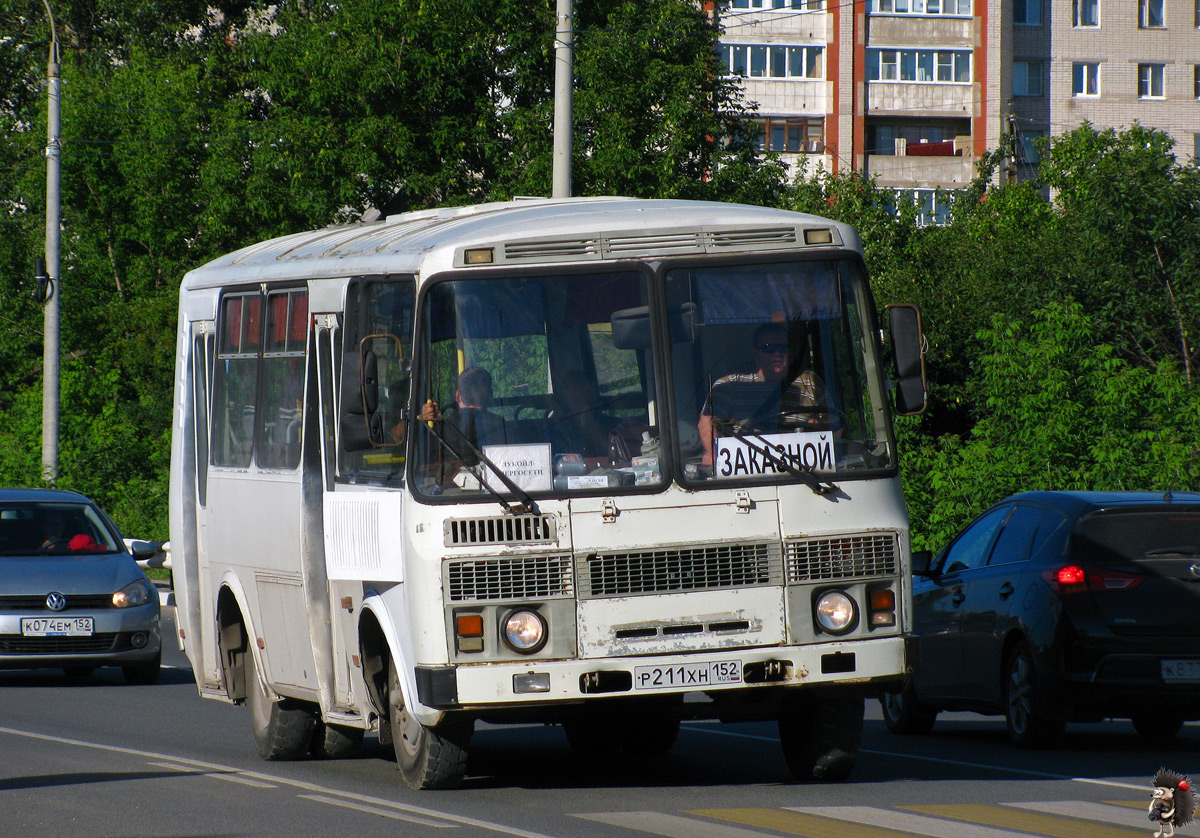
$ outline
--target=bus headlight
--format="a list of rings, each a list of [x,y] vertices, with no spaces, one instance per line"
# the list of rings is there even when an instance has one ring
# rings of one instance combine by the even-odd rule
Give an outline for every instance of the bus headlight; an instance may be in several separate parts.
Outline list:
[[[517,610],[508,614],[503,621],[502,634],[504,641],[512,650],[522,654],[531,654],[537,652],[545,645],[548,633],[545,621],[535,610]]]
[[[814,611],[818,624],[823,630],[832,634],[841,634],[853,627],[856,619],[856,607],[853,599],[842,591],[827,591],[818,598]]]

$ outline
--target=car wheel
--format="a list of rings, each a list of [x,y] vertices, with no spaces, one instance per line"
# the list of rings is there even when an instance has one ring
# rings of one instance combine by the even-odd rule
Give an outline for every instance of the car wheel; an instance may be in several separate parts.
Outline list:
[[[1145,738],[1155,742],[1164,743],[1173,740],[1182,728],[1184,722],[1180,715],[1169,713],[1156,713],[1150,712],[1133,716],[1131,721],[1136,731]]]
[[[883,719],[887,728],[894,733],[919,735],[929,733],[934,726],[939,712],[920,703],[910,681],[901,691],[881,693],[880,700]]]
[[[392,663],[389,667],[389,724],[398,768],[404,781],[413,789],[448,789],[460,786],[465,775],[468,755],[468,746],[473,727],[471,722],[449,721],[435,727],[429,727],[422,724],[409,712],[405,704],[396,665]]]
[[[1065,728],[1064,722],[1042,718],[1036,713],[1038,688],[1033,660],[1028,644],[1022,642],[1015,647],[1009,657],[1005,690],[1005,710],[1008,735],[1011,741],[1019,747],[1030,748],[1048,747],[1056,742]]]
[[[311,751],[312,756],[319,759],[336,759],[343,758],[355,752],[361,745],[365,732],[361,729],[321,722],[317,722],[314,729]]]
[[[135,664],[122,665],[123,676],[127,684],[136,685],[151,685],[158,682],[161,669],[161,650],[153,660]]]
[[[854,689],[830,689],[786,703],[778,723],[780,742],[787,765],[796,778],[803,781],[839,782],[848,778],[854,766],[861,743],[865,701],[861,691]]]
[[[266,760],[294,760],[302,758],[309,752],[316,720],[311,712],[288,701],[273,701],[256,672],[248,673],[249,685],[247,703],[251,713],[252,727],[257,751],[260,757]]]
[[[93,673],[96,667],[85,665],[78,665],[76,666],[69,666],[63,667],[63,671],[66,677],[73,681],[83,681],[89,679]]]

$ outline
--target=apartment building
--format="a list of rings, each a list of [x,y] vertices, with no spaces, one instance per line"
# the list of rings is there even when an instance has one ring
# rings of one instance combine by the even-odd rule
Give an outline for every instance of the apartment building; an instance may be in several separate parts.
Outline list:
[[[729,72],[742,78],[747,100],[757,103],[764,148],[778,152],[791,166],[867,172],[882,186],[928,194],[935,189],[960,189],[972,179],[979,156],[998,147],[1001,133],[1016,133],[1020,141],[1015,175],[1027,174],[1034,158],[1033,138],[1067,132],[1086,120],[1099,127],[1124,127],[1136,120],[1172,134],[1181,160],[1200,155],[1200,0],[729,0],[717,10],[723,29],[721,52]]]

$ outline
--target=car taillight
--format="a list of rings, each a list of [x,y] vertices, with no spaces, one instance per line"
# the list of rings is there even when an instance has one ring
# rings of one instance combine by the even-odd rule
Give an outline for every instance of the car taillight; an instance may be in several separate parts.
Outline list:
[[[1085,568],[1078,565],[1070,565],[1061,567],[1047,569],[1041,574],[1055,591],[1061,594],[1081,592],[1085,590],[1098,591],[1113,591],[1128,590],[1136,587],[1143,581],[1141,576],[1093,567]]]

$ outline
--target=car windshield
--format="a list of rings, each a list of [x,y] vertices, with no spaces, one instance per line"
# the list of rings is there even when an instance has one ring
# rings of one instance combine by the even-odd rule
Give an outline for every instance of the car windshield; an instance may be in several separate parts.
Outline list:
[[[428,291],[421,328],[421,371],[413,473],[417,490],[427,496],[487,498],[491,492],[572,492],[661,485],[664,479],[659,459],[658,420],[646,273],[636,269],[575,275],[523,276],[438,282]]]
[[[88,504],[57,502],[29,502],[0,504],[0,556],[40,556],[91,555],[121,552],[121,547],[96,508]]]
[[[834,475],[893,467],[894,461],[869,315],[866,284],[862,271],[851,260],[817,260],[679,268],[666,274],[675,415],[679,424],[679,456],[686,478],[697,480],[794,479],[796,469]]]

